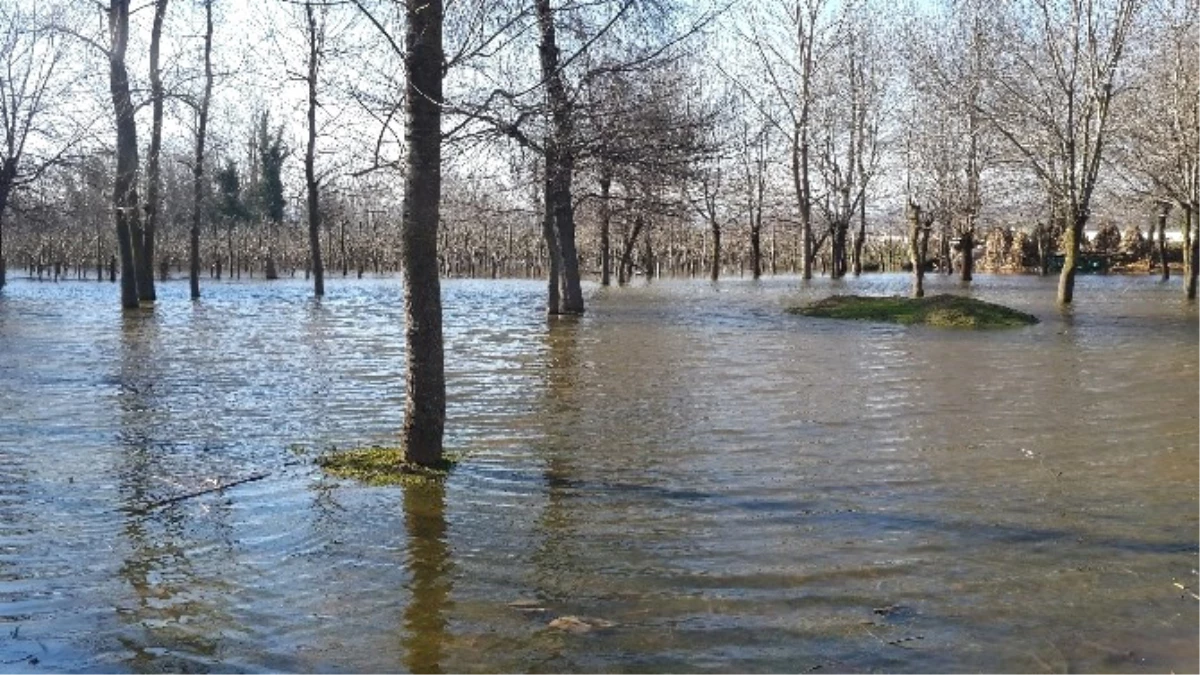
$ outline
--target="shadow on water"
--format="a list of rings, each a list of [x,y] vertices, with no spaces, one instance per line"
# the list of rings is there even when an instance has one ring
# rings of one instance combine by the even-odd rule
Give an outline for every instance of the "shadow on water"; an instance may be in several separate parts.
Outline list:
[[[412,673],[442,673],[448,649],[448,629],[454,566],[448,547],[448,528],[445,513],[445,484],[441,481],[428,481],[404,486],[403,505],[408,542],[407,565],[411,575],[409,586],[410,598],[403,614],[405,632],[403,641],[405,667]]]

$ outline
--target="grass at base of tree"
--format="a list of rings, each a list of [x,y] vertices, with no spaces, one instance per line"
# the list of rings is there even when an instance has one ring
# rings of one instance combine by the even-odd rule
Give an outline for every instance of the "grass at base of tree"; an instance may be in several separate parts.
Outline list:
[[[405,485],[445,479],[458,460],[445,457],[439,465],[430,467],[405,462],[403,448],[373,446],[346,450],[331,450],[316,458],[316,462],[327,474],[339,478],[355,480],[373,486]]]
[[[789,313],[822,318],[849,319],[896,323],[907,325],[921,324],[939,327],[983,329],[1026,326],[1038,323],[1037,317],[1004,306],[957,295],[942,294],[923,298],[889,297],[867,297],[851,295],[835,295],[805,306],[788,308]]]

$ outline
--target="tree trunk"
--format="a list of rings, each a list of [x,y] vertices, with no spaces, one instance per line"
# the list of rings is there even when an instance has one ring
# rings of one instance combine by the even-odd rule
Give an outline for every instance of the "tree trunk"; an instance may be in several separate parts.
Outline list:
[[[716,217],[710,218],[710,224],[712,236],[712,253],[710,275],[710,280],[714,282],[718,281],[721,268],[721,229],[720,224]]]
[[[633,228],[624,242],[619,269],[619,284],[623,285],[629,282],[632,276],[633,270],[633,256],[637,243],[645,222],[642,216],[638,215],[635,219]]]
[[[1170,273],[1168,261],[1166,241],[1166,223],[1169,210],[1169,205],[1160,209],[1158,221],[1158,232],[1157,245],[1161,276],[1162,281],[1168,281],[1170,277]]]
[[[200,246],[199,237],[200,233],[204,186],[204,169],[207,126],[213,79],[211,53],[213,28],[212,13],[212,0],[205,0],[206,29],[204,47],[205,86],[200,104],[193,171],[193,208],[190,232],[189,259],[189,271],[190,297],[194,300],[200,298]]]
[[[407,73],[406,94],[407,123],[405,133],[407,148],[401,239],[406,327],[406,415],[402,437],[406,461],[425,466],[437,465],[442,461],[446,395],[445,391],[442,319],[438,253],[438,236],[441,190],[441,110],[444,55],[442,41],[443,6],[441,0],[406,0],[407,21],[405,65]]]
[[[924,290],[923,285],[925,261],[925,251],[929,234],[929,228],[922,223],[920,207],[909,201],[907,214],[909,225],[909,248],[910,258],[913,268],[913,282],[911,294],[914,298],[924,298]]]
[[[155,11],[152,26],[149,63],[152,109],[151,130],[147,161],[147,186],[146,221],[143,236],[143,254],[138,261],[138,291],[140,301],[154,302],[156,298],[154,279],[155,240],[159,221],[161,202],[160,193],[161,181],[160,160],[164,96],[159,59],[162,29],[169,0],[155,0]]]
[[[553,186],[548,174],[551,170],[549,157],[546,161],[547,174],[543,182],[544,186],[543,195],[543,212],[542,231],[547,253],[548,271],[547,296],[547,314],[556,315],[561,313],[560,283],[562,260],[555,224],[553,202]]]
[[[762,267],[761,262],[761,230],[760,219],[756,217],[752,213],[752,220],[750,230],[750,244],[751,266],[752,278],[756,280],[760,279]]]
[[[113,104],[117,135],[116,147],[117,161],[113,198],[118,246],[121,268],[121,303],[123,308],[135,308],[139,307],[136,254],[141,252],[141,227],[137,192],[138,150],[136,134],[135,109],[131,99],[128,75],[125,62],[129,31],[129,0],[111,0],[108,10],[108,19],[111,41],[109,54],[110,66],[110,93]]]
[[[838,222],[833,225],[831,244],[831,279],[842,279],[848,271],[847,258],[847,247],[848,222]]]
[[[320,52],[320,45],[318,41],[318,29],[311,0],[305,3],[309,39],[308,98],[307,120],[308,124],[308,140],[305,158],[305,173],[307,192],[308,230],[315,297],[324,296],[324,271],[320,241],[319,185],[315,170],[315,156],[316,138],[315,115],[317,104],[317,81]]]
[[[3,230],[4,216],[15,176],[16,160],[6,160],[5,165],[0,168],[0,289],[3,289],[6,283],[6,260],[3,254]],[[101,275],[98,270],[98,277]]]
[[[1184,242],[1185,264],[1184,281],[1185,293],[1187,300],[1195,300],[1197,293],[1197,280],[1200,258],[1200,235],[1198,237],[1196,217],[1197,210],[1196,205],[1192,204],[1185,208],[1185,231]]]
[[[600,180],[601,201],[600,206],[600,218],[601,222],[600,239],[601,273],[601,286],[609,286],[611,282],[611,242],[610,238],[611,220],[610,199],[611,177],[606,169],[601,175]]]
[[[1057,300],[1060,304],[1070,304],[1073,300],[1073,296],[1076,273],[1076,267],[1080,251],[1083,234],[1087,220],[1087,216],[1075,213],[1064,232],[1064,261],[1059,280]]]
[[[571,193],[575,158],[573,149],[572,106],[563,82],[555,31],[553,11],[549,0],[537,0],[536,5],[541,41],[539,46],[540,64],[551,112],[551,130],[546,152],[550,171],[548,177],[552,184],[554,219],[562,259],[560,312],[570,314],[582,314],[584,310],[578,256],[575,240],[574,214]]]
[[[813,276],[813,240],[811,228],[811,190],[810,186],[807,132],[797,127],[793,134],[792,170],[794,187],[800,219],[801,255],[801,272],[803,280],[811,280]]]
[[[974,238],[973,227],[970,228],[960,233],[959,243],[962,254],[961,281],[968,282],[973,281],[974,256],[973,258]]]
[[[861,199],[859,205],[859,226],[853,242],[853,274],[856,278],[861,275],[863,270],[863,263],[862,259],[865,242],[865,230],[866,224],[865,207],[866,199]]]

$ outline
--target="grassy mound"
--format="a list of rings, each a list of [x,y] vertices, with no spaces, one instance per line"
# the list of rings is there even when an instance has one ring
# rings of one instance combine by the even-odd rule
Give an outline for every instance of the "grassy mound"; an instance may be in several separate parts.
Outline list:
[[[922,324],[940,327],[977,329],[1019,327],[1038,323],[1037,317],[1000,305],[948,293],[918,299],[901,297],[866,297],[850,295],[835,295],[803,307],[789,308],[789,312],[800,315],[827,318],[864,320],[905,324]]]
[[[402,485],[444,479],[457,462],[453,459],[445,458],[438,466],[428,467],[406,462],[402,448],[382,447],[369,447],[341,451],[333,450],[318,457],[315,462],[329,475],[340,478],[357,480],[371,486]]]

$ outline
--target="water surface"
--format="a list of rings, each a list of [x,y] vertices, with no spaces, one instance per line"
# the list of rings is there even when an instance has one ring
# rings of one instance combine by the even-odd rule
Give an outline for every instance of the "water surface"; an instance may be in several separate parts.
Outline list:
[[[402,291],[397,279],[331,280],[328,298],[314,302],[302,281],[214,283],[194,305],[183,282],[164,283],[157,308],[122,315],[113,284],[12,281],[0,295],[0,669],[18,671],[970,671],[1196,671],[1198,434],[1197,313],[1174,284],[1141,277],[1081,277],[1073,309],[1055,307],[1055,279],[982,275],[970,291],[943,277],[929,279],[929,291],[967,292],[1040,316],[1034,327],[983,334],[786,316],[783,306],[835,292],[904,293],[906,277],[876,274],[859,280],[665,281],[623,289],[591,288],[586,318],[546,320],[539,281],[446,281],[448,446],[467,455],[444,486],[372,489],[321,477],[310,460],[324,449],[390,441],[403,421]],[[569,615],[603,619],[616,625],[580,635],[547,628],[552,619]],[[160,507],[163,500],[262,472],[267,478]]]

